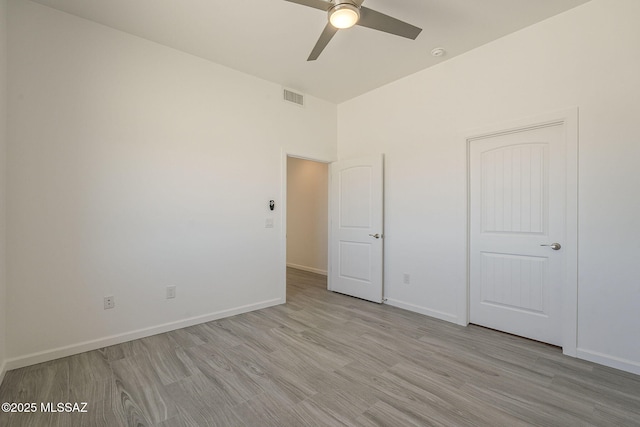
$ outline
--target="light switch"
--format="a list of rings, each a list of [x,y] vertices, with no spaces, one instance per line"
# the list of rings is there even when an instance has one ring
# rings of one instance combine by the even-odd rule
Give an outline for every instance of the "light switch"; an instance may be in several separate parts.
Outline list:
[[[274,222],[273,218],[266,218],[265,223],[265,228],[273,228],[274,226]]]

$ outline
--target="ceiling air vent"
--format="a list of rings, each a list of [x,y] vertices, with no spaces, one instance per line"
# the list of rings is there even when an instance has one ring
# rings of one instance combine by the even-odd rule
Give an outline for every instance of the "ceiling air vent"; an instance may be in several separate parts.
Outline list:
[[[292,91],[287,89],[283,89],[283,97],[284,101],[285,101],[296,104],[300,106],[304,106],[304,96],[301,94]]]

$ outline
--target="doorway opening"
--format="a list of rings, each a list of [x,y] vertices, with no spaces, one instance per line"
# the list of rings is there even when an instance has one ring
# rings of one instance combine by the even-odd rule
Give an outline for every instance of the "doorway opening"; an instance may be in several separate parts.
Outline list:
[[[302,267],[308,271],[327,276],[328,290],[379,303],[383,303],[383,176],[384,154],[379,154],[365,157],[332,162],[296,156],[283,152],[282,183],[283,212],[281,246],[283,302],[286,302],[286,266]],[[322,178],[300,179],[294,178],[304,175],[295,170],[300,159],[311,162],[302,164],[301,169],[322,169]],[[301,217],[305,231],[295,236],[296,221]],[[310,199],[313,184],[317,185],[317,197]],[[294,189],[301,183],[306,183],[301,192]],[[288,200],[298,197],[297,192],[300,196],[298,202]],[[316,241],[311,240],[312,235],[317,237]],[[314,265],[312,259],[319,263]]]
[[[285,234],[285,263],[286,267],[318,274],[326,277],[328,272],[329,178],[329,163],[295,156],[286,155],[285,177],[286,211],[284,224]],[[285,275],[285,300],[286,296],[286,273]]]

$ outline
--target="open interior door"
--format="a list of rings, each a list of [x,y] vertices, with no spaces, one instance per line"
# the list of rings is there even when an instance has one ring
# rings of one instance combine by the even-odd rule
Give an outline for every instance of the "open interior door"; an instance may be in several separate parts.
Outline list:
[[[329,242],[329,290],[379,303],[383,302],[383,154],[375,156],[336,162],[330,165],[330,216],[331,220]]]

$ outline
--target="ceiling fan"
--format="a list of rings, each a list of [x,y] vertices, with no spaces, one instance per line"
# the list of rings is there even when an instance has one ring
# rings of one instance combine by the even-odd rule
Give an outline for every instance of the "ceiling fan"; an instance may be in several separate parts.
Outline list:
[[[345,29],[357,25],[377,30],[415,40],[422,30],[422,29],[371,9],[361,6],[363,0],[284,0],[291,2],[321,10],[328,12],[328,22],[318,40],[307,61],[312,61],[316,60],[332,38],[337,33],[339,29]]]

